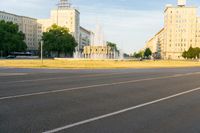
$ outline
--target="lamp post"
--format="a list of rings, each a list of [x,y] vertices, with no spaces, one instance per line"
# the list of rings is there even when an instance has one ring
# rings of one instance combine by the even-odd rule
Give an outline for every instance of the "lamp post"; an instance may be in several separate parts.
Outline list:
[[[43,41],[41,41],[41,61],[43,65]]]
[[[3,51],[2,50],[0,51],[1,57],[2,59],[3,57]]]
[[[199,63],[200,61],[200,52],[199,54]]]

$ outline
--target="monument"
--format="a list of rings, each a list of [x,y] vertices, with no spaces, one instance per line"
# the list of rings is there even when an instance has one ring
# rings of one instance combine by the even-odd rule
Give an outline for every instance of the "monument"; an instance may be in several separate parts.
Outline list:
[[[114,58],[114,54],[115,54],[111,47],[107,46],[104,35],[102,28],[99,23],[98,25],[97,23],[96,28],[96,29],[94,33],[94,39],[91,45],[89,46],[85,46],[84,49],[84,58],[91,59],[112,59]]]

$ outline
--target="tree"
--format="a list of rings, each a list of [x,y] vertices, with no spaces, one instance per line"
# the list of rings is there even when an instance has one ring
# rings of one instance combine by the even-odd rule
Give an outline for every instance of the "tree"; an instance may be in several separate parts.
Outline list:
[[[111,51],[114,51],[118,53],[119,55],[120,52],[117,47],[117,44],[113,43],[108,41],[107,44],[107,46],[111,47]]]
[[[0,51],[3,51],[4,55],[8,55],[11,52],[22,52],[26,51],[27,47],[26,43],[24,42],[25,38],[25,34],[20,31],[19,30],[19,26],[16,24],[11,23],[13,22],[6,22],[3,20],[4,21],[0,21]]]
[[[115,51],[113,50],[118,51],[117,44],[111,42],[107,42],[107,46],[111,47],[111,50],[113,51]]]
[[[186,51],[184,51],[182,55],[183,58],[187,59],[188,55],[187,56],[188,52]]]
[[[146,48],[144,52],[144,57],[145,57],[149,58],[152,54],[152,50],[151,52],[150,48]]]
[[[68,29],[67,28],[58,26],[54,24],[48,30],[48,31],[43,33],[42,39],[44,42],[43,48],[45,52],[47,52],[49,56],[51,53],[52,52],[56,52],[58,53],[58,57],[60,57],[60,54],[63,53],[68,56],[73,56],[73,52],[75,51],[75,47],[78,45],[74,37],[70,34]]]
[[[195,58],[195,53],[194,48],[190,47],[187,54],[189,59],[191,59]]]
[[[144,56],[144,51],[140,51],[137,53],[138,52],[134,52],[133,57],[136,58],[143,58]]]
[[[117,47],[117,44],[113,43],[108,41],[107,44],[107,46],[111,48],[112,54],[115,54],[113,55],[112,55],[114,59],[115,58],[117,57],[114,55],[118,55],[119,57],[120,53],[120,52]],[[122,54],[122,53],[121,52],[121,54]]]
[[[193,48],[191,47],[187,50],[189,51],[184,51],[182,55],[183,58],[188,59],[193,59],[200,58],[200,48],[196,47],[198,48]]]

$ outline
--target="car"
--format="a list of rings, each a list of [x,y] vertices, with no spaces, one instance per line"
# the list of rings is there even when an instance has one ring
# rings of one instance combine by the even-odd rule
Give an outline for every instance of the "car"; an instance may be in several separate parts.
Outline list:
[[[13,55],[9,55],[5,58],[8,59],[14,59],[17,58]]]

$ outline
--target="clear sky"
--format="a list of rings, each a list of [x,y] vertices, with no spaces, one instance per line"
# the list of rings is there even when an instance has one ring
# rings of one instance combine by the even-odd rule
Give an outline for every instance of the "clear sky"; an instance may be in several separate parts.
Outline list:
[[[104,32],[106,40],[111,41],[117,43],[124,52],[131,53],[140,49],[144,46],[146,41],[151,37],[163,27],[163,11],[166,4],[172,4],[176,6],[177,0],[70,0],[74,7],[76,7],[81,13],[81,25],[86,28],[90,30],[94,30],[97,20],[102,25]],[[58,0],[0,0],[0,10],[21,15],[28,16],[36,18],[49,18],[51,8],[54,8]],[[188,5],[200,6],[200,0],[188,0]]]

